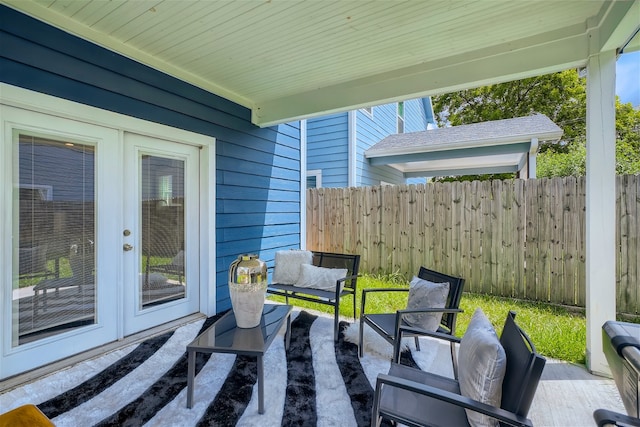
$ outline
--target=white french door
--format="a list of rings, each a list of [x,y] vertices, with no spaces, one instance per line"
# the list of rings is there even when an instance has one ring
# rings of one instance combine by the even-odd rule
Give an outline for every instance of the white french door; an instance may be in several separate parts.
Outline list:
[[[118,208],[120,181],[112,178],[109,166],[118,163],[118,131],[110,128],[1,105],[2,139],[0,154],[2,169],[2,211],[11,213],[0,217],[3,253],[0,298],[2,302],[2,350],[0,364],[0,379],[92,348],[118,338],[118,285],[120,281],[117,253],[119,238],[114,233],[117,216],[99,213]]]
[[[215,258],[215,196],[214,139],[209,137],[105,111],[0,83],[0,380],[83,352],[126,336],[200,311],[208,315],[215,313],[215,270],[199,260]]]
[[[123,245],[122,249],[124,270],[124,334],[128,335],[148,328],[199,311],[199,192],[199,148],[156,138],[125,132],[124,137],[124,177],[125,181]]]

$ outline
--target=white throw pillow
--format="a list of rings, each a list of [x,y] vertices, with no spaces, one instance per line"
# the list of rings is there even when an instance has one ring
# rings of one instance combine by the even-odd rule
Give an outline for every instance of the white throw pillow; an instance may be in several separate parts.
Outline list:
[[[495,407],[500,407],[502,395],[502,385],[506,369],[506,354],[500,342],[492,325],[479,307],[474,313],[460,344],[458,360],[458,369],[460,390],[462,395]],[[498,422],[493,418],[466,409],[468,421],[471,426],[499,426]]]
[[[434,308],[444,308],[449,291],[450,284],[448,282],[440,283],[431,282],[414,276],[410,284],[409,294],[407,306],[407,309]],[[411,326],[418,327],[432,332],[437,330],[440,324],[442,317],[442,312],[436,313],[414,314],[406,314],[403,318],[405,322]]]
[[[291,285],[296,284],[299,278],[301,265],[306,264],[311,264],[313,255],[311,251],[303,250],[286,250],[284,251],[277,251],[275,255],[275,262],[272,281],[274,283]]]
[[[296,285],[300,287],[320,289],[323,290],[335,291],[337,281],[347,276],[348,269],[344,268],[331,268],[319,267],[307,264],[302,264],[300,272],[300,277]],[[341,292],[345,282],[341,282],[340,290]]]

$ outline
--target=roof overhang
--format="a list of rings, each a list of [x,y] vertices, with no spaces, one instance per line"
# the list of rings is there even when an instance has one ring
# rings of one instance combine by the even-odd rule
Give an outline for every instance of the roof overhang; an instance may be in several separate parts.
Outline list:
[[[584,66],[591,55],[624,47],[628,51],[640,48],[638,37],[632,40],[639,27],[640,1],[569,1],[545,3],[524,1],[474,1],[446,2],[435,0],[401,2],[359,2],[245,1],[241,0],[218,2],[198,1],[126,0],[109,2],[90,0],[70,2],[66,0],[1,0],[7,5],[48,23],[251,109],[252,121],[260,127],[388,102],[439,94]]]

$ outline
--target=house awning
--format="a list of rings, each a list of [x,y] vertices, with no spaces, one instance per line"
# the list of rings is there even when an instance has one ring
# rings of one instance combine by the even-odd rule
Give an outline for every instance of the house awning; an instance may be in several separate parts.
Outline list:
[[[406,178],[412,177],[462,175],[516,172],[521,170],[527,163],[530,156],[536,156],[539,143],[556,141],[561,138],[564,131],[546,116],[541,114],[530,116],[450,127],[433,129],[425,131],[391,135],[383,139],[365,152],[365,156],[373,166],[387,165],[401,171]]]

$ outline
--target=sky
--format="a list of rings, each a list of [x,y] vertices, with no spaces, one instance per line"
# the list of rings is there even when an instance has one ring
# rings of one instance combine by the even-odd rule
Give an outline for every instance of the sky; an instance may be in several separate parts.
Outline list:
[[[616,65],[616,93],[619,97],[622,103],[626,103],[631,102],[635,108],[640,106],[640,51],[624,53],[618,58]]]

